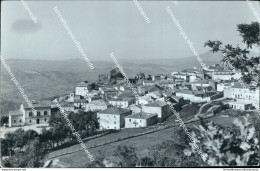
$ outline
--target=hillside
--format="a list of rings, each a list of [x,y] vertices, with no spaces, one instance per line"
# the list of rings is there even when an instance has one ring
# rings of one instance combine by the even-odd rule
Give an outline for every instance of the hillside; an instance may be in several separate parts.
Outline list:
[[[89,69],[88,65],[83,60],[77,59],[62,61],[28,60],[17,60],[13,59],[11,60],[6,60],[6,62],[10,67],[16,78],[20,84],[24,89],[26,94],[30,100],[40,100],[54,97],[58,95],[63,95],[74,91],[74,88],[77,83],[85,80],[92,81],[97,81],[98,75],[106,73],[110,68],[115,66],[112,60],[110,61],[93,61],[95,68],[94,70]],[[133,76],[137,73],[143,72],[146,74],[156,74],[160,73],[164,74],[200,65],[194,56],[192,57],[173,59],[165,59],[137,60],[119,60],[120,65],[123,66],[124,70],[129,77]],[[1,113],[3,115],[7,115],[9,110],[17,109],[21,103],[25,103],[19,91],[15,86],[10,79],[10,77],[4,68],[2,68],[1,73]],[[208,53],[201,55],[201,58],[209,65],[217,63],[220,59],[220,55]]]

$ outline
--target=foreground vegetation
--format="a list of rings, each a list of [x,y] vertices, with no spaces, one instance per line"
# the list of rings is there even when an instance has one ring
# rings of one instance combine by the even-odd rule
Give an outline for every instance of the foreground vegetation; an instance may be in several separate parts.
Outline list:
[[[71,130],[62,115],[59,113],[53,117],[52,115],[49,123],[51,127],[49,130],[43,129],[42,133],[40,134],[32,130],[25,131],[21,128],[12,133],[7,133],[2,141],[1,146],[1,151],[3,158],[3,162],[2,162],[5,167],[42,167],[44,163],[44,158],[46,154],[50,151],[55,149],[60,148],[73,144],[77,143],[77,138],[73,135]],[[91,112],[81,112],[76,114],[71,112],[68,116],[70,121],[80,135],[82,139],[96,134],[99,127],[97,120],[96,114]]]

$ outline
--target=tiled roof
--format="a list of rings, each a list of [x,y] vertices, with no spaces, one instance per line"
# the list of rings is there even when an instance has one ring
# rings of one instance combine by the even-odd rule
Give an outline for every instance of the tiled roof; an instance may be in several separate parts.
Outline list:
[[[189,94],[193,94],[191,90],[182,90],[175,93]]]
[[[108,103],[102,100],[95,100],[89,103],[90,104],[101,106],[107,106],[108,104]]]
[[[243,88],[240,83],[233,83],[235,84],[231,87],[234,88]]]
[[[119,90],[117,90],[113,88],[114,89],[103,89],[104,92],[115,92]]]
[[[77,84],[77,87],[85,87],[89,86],[89,84],[84,82],[81,82]]]
[[[144,83],[156,83],[154,81],[148,80],[143,80]]]
[[[126,116],[125,118],[141,119],[147,119],[158,115],[156,114],[149,114],[149,115],[144,112],[139,112],[141,113],[138,113]]]
[[[208,84],[210,82],[207,80],[199,80],[195,82],[190,83],[193,84]]]
[[[76,99],[75,98],[74,103],[86,103],[89,102],[85,99]]]
[[[148,90],[150,92],[161,90],[162,90],[162,89],[156,86],[151,86],[153,87],[149,87]]]
[[[151,107],[161,107],[167,105],[166,102],[162,101],[154,101],[156,102],[149,103],[144,106]]]
[[[120,97],[116,99],[109,99],[109,101],[129,101],[133,100],[133,98],[125,97]]]
[[[20,110],[15,110],[13,111],[9,111],[9,114],[13,116],[18,115],[23,115],[22,111]]]
[[[74,104],[69,102],[64,102],[60,104],[62,107],[74,107]]]
[[[114,107],[111,107],[107,109],[99,112],[101,114],[114,114],[118,115],[131,111],[128,109],[126,109]]]
[[[55,103],[49,100],[46,100],[42,101],[36,101],[32,103],[32,106],[35,108],[51,108],[51,106],[56,106]],[[30,106],[26,103],[24,108],[26,109],[30,108]]]

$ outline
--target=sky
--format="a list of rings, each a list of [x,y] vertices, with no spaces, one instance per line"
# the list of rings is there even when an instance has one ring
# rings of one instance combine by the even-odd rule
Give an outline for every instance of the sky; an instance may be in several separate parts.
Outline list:
[[[53,9],[56,5],[74,35],[81,45],[90,60],[111,60],[109,54],[114,51],[116,59],[128,59],[132,60],[162,58],[180,58],[190,56],[194,56],[192,52],[165,8],[169,6],[191,42],[199,54],[208,52],[208,48],[202,47],[207,40],[220,40],[225,44],[242,45],[242,40],[237,31],[237,24],[244,23],[250,23],[257,20],[252,11],[245,1],[196,1],[192,2],[182,1],[138,1],[149,19],[150,23],[146,23],[144,18],[133,1],[26,1],[31,11],[38,20],[38,23],[34,23],[27,11],[20,1],[1,1],[1,50],[2,56],[7,59],[59,60],[76,59],[83,58]],[[256,10],[260,11],[259,3],[252,2]],[[257,49],[252,49],[257,53]]]

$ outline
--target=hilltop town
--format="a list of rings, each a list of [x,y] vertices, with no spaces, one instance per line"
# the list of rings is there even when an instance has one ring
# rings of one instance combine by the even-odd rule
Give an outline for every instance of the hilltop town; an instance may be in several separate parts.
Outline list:
[[[137,91],[140,98],[137,101],[134,94],[127,84],[122,74],[118,68],[111,68],[105,73],[98,76],[95,82],[84,81],[75,85],[75,91],[71,92],[66,95],[55,98],[59,103],[62,109],[68,116],[75,127],[82,137],[84,142],[87,142],[89,148],[98,149],[98,147],[117,142],[124,144],[122,140],[129,140],[135,137],[146,137],[150,134],[155,134],[160,133],[163,138],[169,138],[170,134],[166,134],[167,129],[170,129],[180,137],[178,130],[179,122],[170,107],[165,101],[170,101],[176,111],[180,113],[180,118],[188,125],[195,125],[203,120],[212,121],[220,125],[230,127],[235,119],[249,115],[253,118],[258,116],[254,104],[259,104],[259,89],[257,82],[251,81],[250,86],[250,91],[246,91],[240,84],[237,79],[241,76],[241,71],[235,74],[225,63],[212,65],[206,68],[197,67],[167,74],[147,75],[143,73],[136,74],[135,78],[129,78],[130,82]],[[44,167],[57,167],[51,162],[54,160],[68,160],[65,158],[59,158],[65,155],[72,159],[79,152],[83,150],[78,143],[68,126],[68,124],[62,116],[58,108],[52,100],[31,101],[38,115],[34,115],[30,107],[26,104],[21,104],[20,108],[14,111],[10,111],[4,125],[1,135],[4,141],[16,143],[17,140],[11,138],[11,133],[25,138],[29,134],[36,134],[41,137],[42,141],[48,144],[43,146],[44,150],[36,154],[43,157],[38,161],[45,162]],[[155,135],[154,140],[146,144],[147,148],[162,143],[160,139],[156,139]],[[137,148],[141,148],[142,140],[133,140]],[[71,165],[62,164],[62,167],[79,167],[71,161]],[[149,114],[143,110],[141,105],[144,105]],[[83,153],[79,160],[85,161]],[[103,152],[109,149],[104,147]],[[253,69],[259,69],[258,65]],[[186,135],[182,133],[182,137],[186,137]],[[253,70],[250,74],[254,76]],[[254,103],[249,99],[254,99]],[[9,154],[4,152],[4,156]],[[81,167],[86,167],[84,163]],[[4,147],[8,148],[8,144]]]
[[[172,112],[165,101],[168,99],[179,109],[188,104],[197,103],[204,103],[208,105],[214,101],[221,101],[221,104],[215,105],[211,110],[212,114],[215,108],[224,107],[245,111],[256,109],[250,100],[250,96],[259,105],[259,89],[253,81],[250,86],[250,92],[246,92],[242,87],[237,80],[239,73],[235,74],[225,65],[216,64],[208,67],[206,70],[198,67],[168,74],[148,75],[144,73],[137,74],[135,78],[128,79],[136,89],[141,98],[137,102],[132,91],[126,84],[122,75],[117,68],[113,68],[103,75],[99,75],[96,82],[90,83],[86,81],[78,83],[75,87],[75,91],[68,94],[68,95],[57,98],[64,111],[77,113],[80,111],[87,111],[96,112],[99,120],[100,130],[113,129],[146,127],[158,123],[163,122]],[[51,100],[48,101],[33,101],[32,103],[37,112],[37,116],[33,115],[32,111],[26,104],[22,104],[20,109],[9,112],[9,118],[8,127],[15,127],[31,125],[41,125],[48,128],[48,124],[51,115],[57,114],[57,108]],[[142,111],[140,104],[144,104],[149,111],[150,115]]]

